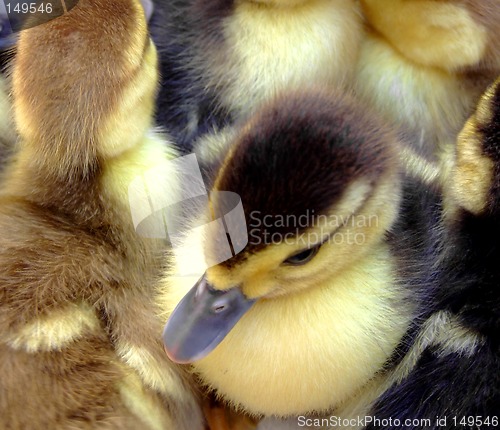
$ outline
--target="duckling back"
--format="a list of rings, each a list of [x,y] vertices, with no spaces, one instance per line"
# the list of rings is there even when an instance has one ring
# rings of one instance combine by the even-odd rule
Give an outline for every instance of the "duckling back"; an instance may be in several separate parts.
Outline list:
[[[167,162],[176,152],[159,137],[149,133],[157,78],[155,49],[149,38],[140,2],[131,0],[81,0],[79,4],[59,18],[22,32],[13,69],[13,101],[19,144],[11,162],[7,165],[0,188],[0,363],[0,427],[16,429],[95,428],[124,429],[202,429],[203,422],[197,399],[181,370],[165,360],[160,339],[162,323],[156,317],[157,309],[152,301],[152,286],[160,267],[159,258],[165,249],[163,243],[143,240],[135,232],[128,201],[128,187],[131,179],[153,167],[164,164],[166,177],[175,182],[175,173],[168,170]]]
[[[419,321],[419,327],[407,343],[410,347],[387,380],[387,389],[379,394],[370,414],[379,418],[378,423],[371,423],[367,428],[397,429],[404,422],[406,428],[454,429],[460,426],[497,426],[500,400],[500,351],[499,347],[500,301],[497,287],[500,274],[498,267],[499,214],[498,193],[500,159],[499,155],[500,81],[497,80],[486,92],[460,134],[457,143],[457,153],[447,196],[452,196],[459,208],[446,223],[447,228],[443,230],[443,248],[434,270],[436,285],[427,316]]]
[[[200,136],[219,131],[239,118],[249,115],[260,103],[271,99],[284,90],[316,86],[332,88],[350,85],[357,56],[362,27],[357,3],[353,0],[255,1],[223,1],[199,2],[191,0],[159,1],[155,3],[155,13],[151,21],[152,35],[159,48],[163,82],[159,97],[158,121],[172,131],[176,140],[188,151],[194,146],[218,146],[214,141],[195,143]]]
[[[496,262],[498,258],[498,239],[500,235],[500,194],[499,190],[500,166],[500,80],[498,80],[489,87],[478,104],[474,113],[469,119],[458,138],[456,159],[450,184],[450,195],[454,198],[458,208],[450,222],[450,260],[448,270],[454,272],[452,279],[456,288],[449,288],[450,294],[448,298],[447,289],[443,288],[443,301],[458,314],[465,324],[498,341],[498,330],[500,326],[500,300],[495,286],[500,275]],[[455,251],[463,249],[468,250],[464,253]]]
[[[446,1],[402,1],[396,0],[378,1],[366,0],[361,2],[363,10],[370,28],[363,42],[356,77],[357,93],[401,129],[406,138],[415,148],[425,148],[425,153],[438,164],[442,182],[450,172],[457,135],[483,92],[499,73],[500,59],[497,40],[500,34],[500,8],[495,1],[460,2]]]

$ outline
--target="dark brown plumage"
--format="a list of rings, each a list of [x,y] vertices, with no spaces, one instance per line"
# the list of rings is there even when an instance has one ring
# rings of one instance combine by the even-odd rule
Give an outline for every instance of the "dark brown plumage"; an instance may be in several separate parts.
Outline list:
[[[237,192],[243,203],[249,235],[251,229],[254,239],[259,235],[259,247],[265,245],[265,235],[297,233],[313,225],[318,216],[325,215],[341,198],[349,185],[361,179],[373,184],[388,170],[393,170],[396,163],[394,147],[387,143],[397,140],[371,112],[359,107],[350,97],[337,93],[312,92],[308,94],[289,94],[276,100],[261,110],[244,126],[233,144],[215,181],[215,190]],[[255,219],[285,215],[292,219],[301,221],[302,228],[294,223],[266,226],[262,221],[262,228],[255,228]],[[229,208],[217,206],[223,203],[215,199],[214,207],[218,214],[227,213]],[[245,251],[250,252],[255,250],[250,242]],[[240,257],[236,256],[225,264],[232,263]],[[306,146],[310,146],[310,150],[304,151]]]
[[[498,406],[500,402],[500,297],[498,291],[499,270],[500,208],[499,204],[500,120],[500,79],[484,95],[459,136],[456,154],[456,162],[450,180],[451,191],[447,195],[454,198],[457,206],[452,215],[447,217],[448,228],[444,232],[444,252],[433,275],[438,287],[432,300],[427,300],[425,310],[429,315],[416,334],[416,339],[403,361],[415,356],[412,366],[398,366],[391,387],[376,400],[371,413],[381,420],[393,419],[390,425],[371,424],[366,430],[384,429],[395,430],[401,426],[394,424],[396,418],[402,422],[419,418],[418,424],[404,426],[409,429],[422,428],[423,419],[427,420],[425,428],[454,430],[470,417],[469,427],[473,426],[473,420],[480,419],[486,426],[498,424]]]

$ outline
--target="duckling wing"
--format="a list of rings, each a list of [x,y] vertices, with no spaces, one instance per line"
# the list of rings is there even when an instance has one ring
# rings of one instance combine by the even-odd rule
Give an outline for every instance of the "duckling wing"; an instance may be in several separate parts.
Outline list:
[[[433,344],[420,351],[411,350],[408,354],[416,354],[416,364],[402,380],[396,383],[378,399],[370,414],[375,422],[368,424],[367,429],[441,429],[472,428],[488,422],[491,427],[498,426],[500,398],[500,352],[499,347],[459,325],[455,325],[441,315],[434,315],[434,320],[441,320],[441,326],[438,330],[440,339],[435,338]],[[404,373],[405,363],[399,368],[398,372]]]
[[[386,429],[407,428],[453,429],[463,427],[497,426],[500,410],[500,296],[498,289],[500,278],[499,260],[500,216],[500,78],[484,94],[474,113],[469,119],[458,138],[456,159],[449,187],[455,208],[444,236],[445,248],[437,271],[438,281],[435,299],[436,310],[422,324],[416,334],[411,347],[389,377],[392,381],[390,388],[376,400],[371,415],[381,420],[369,425],[369,429],[382,428]]]

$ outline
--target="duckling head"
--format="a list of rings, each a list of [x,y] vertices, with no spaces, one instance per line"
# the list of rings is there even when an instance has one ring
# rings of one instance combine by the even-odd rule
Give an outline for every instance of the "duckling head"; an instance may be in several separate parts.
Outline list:
[[[321,286],[371,251],[381,242],[397,216],[400,195],[399,174],[394,136],[375,119],[346,95],[314,93],[296,94],[281,98],[264,108],[244,125],[229,150],[215,180],[213,189],[233,192],[239,195],[244,207],[247,243],[243,250],[228,260],[208,268],[203,276],[184,298],[170,317],[164,335],[167,353],[176,362],[187,363],[201,359],[213,350],[255,303],[267,302],[307,292]],[[217,261],[220,242],[207,236],[202,244],[206,261]],[[210,204],[213,217],[227,213],[227,205],[222,193],[214,192]]]
[[[164,333],[166,350],[172,361],[191,364],[203,382],[231,404],[253,414],[288,416],[329,410],[350,398],[371,380],[390,358],[408,328],[413,313],[406,303],[407,293],[397,275],[398,260],[387,233],[394,226],[400,212],[402,177],[399,166],[397,139],[383,124],[348,96],[313,91],[286,95],[263,107],[237,132],[217,173],[209,206],[210,219],[219,219],[234,206],[225,200],[223,192],[233,192],[241,198],[245,221],[240,227],[248,243],[243,244],[232,221],[225,222],[235,256],[217,264],[224,244],[221,235],[197,238],[185,261],[174,261],[181,274],[185,265],[195,265],[199,254],[208,268],[197,282],[175,274],[167,280],[164,299],[170,314]]]

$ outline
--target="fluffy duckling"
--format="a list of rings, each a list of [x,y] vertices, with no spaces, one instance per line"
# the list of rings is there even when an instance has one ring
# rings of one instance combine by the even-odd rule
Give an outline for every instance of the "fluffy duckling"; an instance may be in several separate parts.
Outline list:
[[[153,39],[158,47],[161,65],[162,85],[158,100],[158,122],[172,132],[175,140],[189,152],[197,138],[208,132],[219,131],[236,119],[247,115],[262,102],[271,99],[282,90],[313,85],[335,87],[349,84],[353,74],[362,32],[362,24],[358,2],[354,0],[216,0],[207,1],[188,0],[154,0],[155,9],[150,25]],[[214,146],[223,145],[216,136],[211,142],[199,143]]]
[[[220,254],[227,245],[225,235],[214,234],[213,224],[204,230],[197,228],[185,237],[186,249],[177,253],[176,267],[161,287],[159,301],[170,315],[164,334],[167,353],[175,362],[190,363],[203,382],[230,404],[248,413],[263,416],[286,416],[333,410],[342,406],[347,416],[350,405],[360,411],[369,404],[370,396],[382,382],[382,375],[397,364],[394,352],[412,326],[412,322],[432,287],[429,268],[435,258],[436,230],[439,195],[420,182],[402,175],[399,164],[399,145],[395,136],[377,119],[346,95],[313,93],[284,96],[261,110],[238,132],[215,179],[207,222],[227,214],[233,205],[226,202],[224,191],[239,194],[244,210],[244,218],[238,223],[231,217],[223,217],[234,256],[224,262]]]
[[[162,166],[165,174],[158,182],[177,180],[166,161],[176,155],[158,136],[147,134],[151,124],[157,79],[156,51],[148,35],[145,18],[138,0],[81,0],[70,12],[45,24],[22,32],[13,70],[14,111],[19,137],[19,147],[0,187],[0,427],[12,429],[203,429],[203,421],[197,399],[179,368],[165,358],[161,340],[161,324],[152,297],[152,289],[164,245],[159,241],[142,239],[135,232],[129,207],[128,188],[130,180],[156,166]]]
[[[456,137],[482,94],[500,72],[500,50],[497,42],[500,35],[500,4],[494,0],[479,1],[397,0],[362,0],[361,5],[369,27],[367,35],[362,44],[356,76],[357,94],[401,128],[415,147],[425,147],[429,158],[437,158],[445,175],[449,173]]]
[[[401,428],[394,421],[416,420],[404,428],[415,429],[425,428],[434,429],[478,428],[497,427],[499,423],[500,386],[500,298],[498,287],[500,276],[499,263],[500,218],[500,78],[483,96],[476,110],[460,133],[457,144],[457,157],[451,178],[449,195],[453,197],[457,206],[446,240],[446,251],[442,259],[438,274],[441,285],[436,294],[434,310],[425,321],[416,335],[410,349],[390,378],[389,388],[380,396],[373,408],[373,414],[382,420],[392,420],[390,425],[369,425],[369,429],[381,428],[392,429]]]

